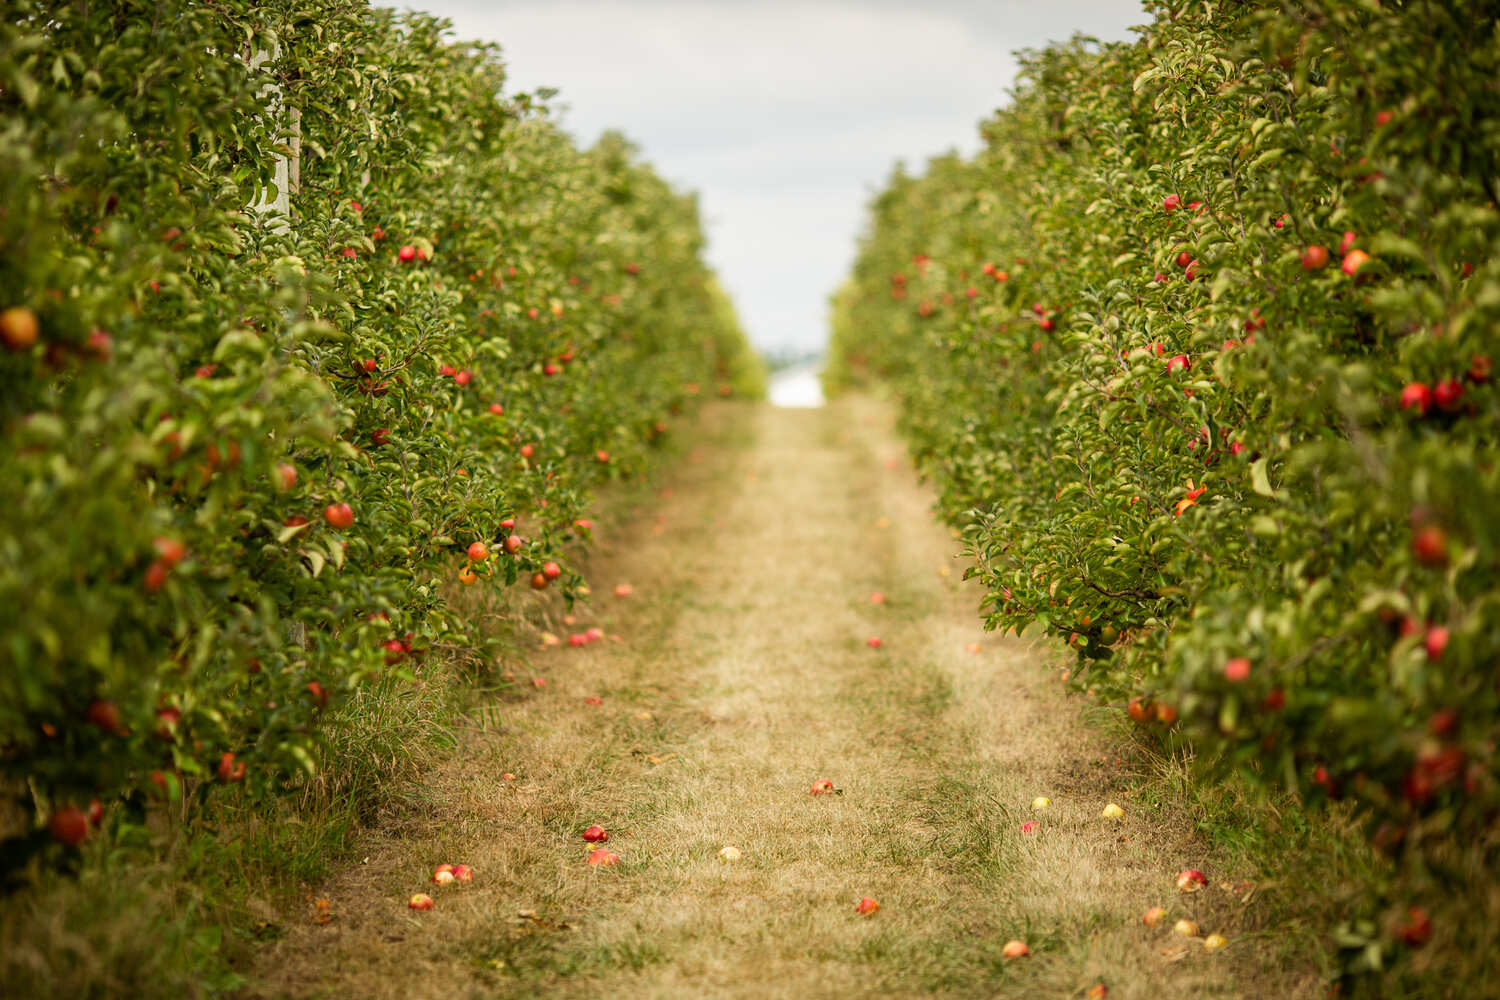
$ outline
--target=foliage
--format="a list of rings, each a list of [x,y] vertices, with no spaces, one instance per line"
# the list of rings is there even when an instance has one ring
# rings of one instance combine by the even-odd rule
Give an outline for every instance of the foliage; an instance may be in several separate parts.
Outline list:
[[[756,392],[760,373],[728,304],[705,266],[696,200],[672,190],[615,134],[581,150],[551,123],[539,95],[503,93],[505,70],[496,49],[448,41],[439,19],[372,9],[362,0],[76,3],[18,0],[0,31],[0,499],[8,515],[0,529],[0,771],[22,807],[2,865],[12,871],[69,834],[75,810],[97,798],[106,824],[163,797],[190,809],[215,794],[267,800],[312,778],[320,746],[320,719],[371,685],[401,677],[432,647],[485,652],[477,625],[444,600],[457,585],[558,587],[571,599],[582,584],[563,555],[587,545],[590,488],[641,471],[677,416],[701,393]],[[271,210],[277,152],[296,162],[289,217]]]
[[[1040,627],[1077,647],[1076,682],[1197,746],[1202,760],[1311,801],[1347,797],[1374,841],[1429,886],[1458,884],[1464,867],[1441,860],[1455,841],[1485,850],[1500,806],[1493,753],[1500,714],[1500,466],[1500,406],[1490,372],[1500,298],[1500,90],[1500,42],[1468,3],[1315,1],[1310,3],[1150,3],[1155,19],[1134,43],[1100,45],[1084,38],[1027,56],[1015,101],[984,124],[985,149],[973,159],[937,158],[919,178],[898,171],[872,205],[873,222],[849,282],[836,297],[831,390],[877,375],[895,388],[918,464],[938,482],[944,514],[964,528],[992,628]]]

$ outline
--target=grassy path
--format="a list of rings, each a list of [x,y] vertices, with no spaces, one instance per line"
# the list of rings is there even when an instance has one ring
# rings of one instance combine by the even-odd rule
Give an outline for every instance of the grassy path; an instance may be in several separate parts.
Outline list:
[[[1312,995],[1318,986],[1307,969],[1280,970],[1260,945],[1238,896],[1219,889],[1178,897],[1175,872],[1206,865],[1184,820],[1131,801],[1111,747],[1079,719],[1087,701],[1067,698],[1030,643],[983,635],[952,539],[930,517],[930,495],[914,481],[883,407],[855,399],[820,411],[725,407],[709,415],[708,443],[641,519],[605,545],[589,570],[596,597],[575,628],[598,624],[624,641],[539,652],[527,669],[548,682],[516,700],[490,702],[469,718],[460,753],[370,839],[366,860],[321,888],[337,919],[322,927],[308,919],[265,951],[251,996],[566,997],[1080,996],[1102,981],[1112,997]],[[1158,903],[1232,939],[1219,953],[1138,918]],[[582,829],[600,822],[622,861],[614,868],[588,867]],[[462,888],[427,885],[433,865],[447,860],[473,865],[475,882]],[[408,911],[406,896],[429,888],[438,903],[429,914]],[[1033,956],[1006,963],[1000,949],[1012,937],[1027,940]],[[878,914],[856,917],[853,904],[866,894],[881,902]],[[812,797],[808,785],[826,776],[843,794]],[[1120,823],[1098,818],[1111,799],[1127,810]],[[625,601],[607,595],[628,580],[636,593]],[[743,852],[737,863],[716,858],[726,844]],[[1041,794],[1054,805],[1034,815],[1029,803]]]

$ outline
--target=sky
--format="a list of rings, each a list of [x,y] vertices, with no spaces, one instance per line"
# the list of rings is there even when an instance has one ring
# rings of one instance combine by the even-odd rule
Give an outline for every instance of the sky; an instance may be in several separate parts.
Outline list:
[[[852,266],[867,204],[899,160],[918,171],[929,157],[951,150],[977,151],[979,122],[1005,103],[1017,69],[1012,52],[1083,33],[1108,41],[1133,37],[1129,29],[1148,20],[1139,0],[933,0],[923,6],[886,0],[765,2],[722,0],[417,0],[386,6],[415,7],[452,20],[456,37],[500,43],[510,74],[510,91],[555,87],[563,127],[587,145],[606,129],[619,129],[642,149],[644,157],[676,187],[697,192],[709,239],[708,256],[756,347],[782,355],[817,352],[827,340],[828,299]]]

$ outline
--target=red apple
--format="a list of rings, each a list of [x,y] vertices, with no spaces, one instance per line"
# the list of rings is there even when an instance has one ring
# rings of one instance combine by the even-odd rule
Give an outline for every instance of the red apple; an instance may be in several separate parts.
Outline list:
[[[410,896],[408,902],[408,908],[420,911],[429,911],[433,909],[434,903],[431,897],[424,893],[417,893]]]
[[[1423,908],[1418,906],[1412,906],[1408,909],[1406,919],[1398,930],[1398,935],[1405,944],[1412,948],[1420,947],[1428,941],[1431,935],[1432,927],[1430,918]]]
[[[1353,249],[1344,256],[1340,269],[1347,275],[1353,277],[1370,258],[1364,250]]]
[[[84,716],[88,722],[104,732],[113,735],[121,735],[122,729],[117,706],[114,702],[95,698],[89,705]]]
[[[872,636],[867,639],[867,645],[871,648],[879,649],[882,645],[882,640],[877,636]]]
[[[835,786],[829,779],[820,779],[812,783],[809,793],[815,796],[829,794],[835,792]]]
[[[523,459],[529,460],[534,456],[535,452],[533,445],[529,444],[525,444],[520,449],[520,454]]]
[[[1441,658],[1447,647],[1450,637],[1450,631],[1446,626],[1430,626],[1426,632],[1424,644],[1428,659],[1437,660]]]
[[[246,765],[243,761],[237,762],[235,753],[230,752],[222,754],[217,767],[218,778],[226,782],[237,782],[243,779],[246,773]]]
[[[309,694],[318,708],[326,707],[328,697],[326,689],[317,681],[311,681],[304,688]]]
[[[880,904],[874,899],[870,897],[862,897],[855,906],[855,914],[865,915],[872,914],[879,910]]]
[[[1231,683],[1242,683],[1249,678],[1251,670],[1251,662],[1246,658],[1238,657],[1227,661],[1223,668],[1224,677]]]
[[[1186,893],[1195,892],[1207,885],[1207,878],[1201,871],[1194,869],[1186,869],[1181,872],[1177,878],[1177,885],[1180,891]]]
[[[1329,251],[1321,245],[1311,245],[1306,247],[1301,257],[1301,264],[1303,269],[1308,271],[1322,269],[1329,263]]]
[[[1457,408],[1464,394],[1463,384],[1456,378],[1450,378],[1439,381],[1434,387],[1432,397],[1439,407],[1446,411],[1451,411]]]
[[[292,465],[283,463],[276,466],[276,480],[279,487],[282,491],[289,491],[295,487],[298,477],[297,469]]]
[[[498,403],[491,403],[488,408],[490,413],[494,415],[501,415],[504,413],[504,409],[502,405]]]
[[[531,578],[530,584],[533,589],[538,590],[542,590],[547,588],[550,581],[542,572],[536,572]]]
[[[619,860],[619,856],[614,852],[604,848],[597,848],[588,855],[587,863],[591,866],[614,866],[618,864]]]
[[[143,585],[147,591],[153,593],[162,589],[167,581],[171,569],[165,562],[158,560],[149,565],[143,577]]]
[[[560,566],[554,562],[548,562],[542,567],[542,572],[548,581],[557,579],[562,573]]]
[[[455,881],[461,884],[466,884],[471,882],[473,877],[472,869],[468,866],[463,864],[453,865],[451,871]]]
[[[39,324],[35,313],[27,307],[12,307],[0,312],[0,341],[12,352],[18,353],[29,349],[37,342],[39,335]]]
[[[338,530],[346,530],[354,524],[354,514],[351,507],[346,503],[328,504],[323,513],[324,519],[332,527]]]
[[[389,441],[389,435],[390,433],[388,428],[379,428],[372,432],[371,439],[373,444],[377,446],[386,445]]]
[[[608,463],[610,460],[610,453],[602,449],[595,452],[595,458],[601,463]]]
[[[70,847],[76,847],[87,837],[89,829],[88,819],[84,812],[76,806],[67,805],[54,812],[48,823],[49,832],[56,841]]]
[[[1432,402],[1432,392],[1425,383],[1413,382],[1404,387],[1400,399],[1400,405],[1403,410],[1417,409],[1418,415],[1425,415]]]
[[[1031,953],[1026,943],[1019,940],[1011,940],[1004,945],[1002,951],[1002,957],[1006,960],[1010,960],[1023,957],[1029,957]]]
[[[607,831],[601,826],[596,824],[588,827],[583,833],[583,839],[589,842],[594,843],[607,842],[609,838]]]
[[[459,370],[454,376],[454,381],[457,386],[464,387],[469,385],[472,379],[473,375],[472,371],[466,370]]]
[[[519,550],[523,545],[523,541],[519,536],[513,535],[508,535],[504,542],[504,547],[507,552],[513,554]]]
[[[1175,212],[1181,205],[1180,195],[1173,193],[1165,197],[1163,201],[1163,209],[1167,212]]]
[[[489,555],[489,551],[484,542],[477,541],[468,546],[467,555],[470,560],[476,562],[485,560]]]
[[[1413,537],[1412,544],[1413,554],[1420,563],[1428,567],[1439,568],[1445,566],[1448,560],[1448,541],[1445,533],[1440,526],[1429,524],[1419,529]]]
[[[187,553],[186,546],[179,540],[167,537],[158,537],[153,540],[153,547],[167,566],[174,567],[184,560]]]
[[[1167,370],[1169,374],[1181,371],[1187,371],[1191,366],[1189,359],[1184,355],[1176,355],[1169,360],[1167,364]]]

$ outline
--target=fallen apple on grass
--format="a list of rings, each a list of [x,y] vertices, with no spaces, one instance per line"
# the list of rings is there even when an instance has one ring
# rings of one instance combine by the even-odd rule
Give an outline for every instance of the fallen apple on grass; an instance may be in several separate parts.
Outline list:
[[[886,603],[886,597],[882,592],[876,591],[869,596],[869,602],[878,605]]]
[[[867,639],[867,644],[870,648],[877,649],[882,646],[882,641],[880,637],[876,636],[873,636]]]
[[[608,832],[600,825],[596,824],[588,827],[583,834],[583,839],[592,843],[600,843],[608,841],[609,837]]]
[[[452,884],[456,880],[453,871],[453,866],[448,864],[442,864],[437,867],[432,877],[433,884],[442,885]]]
[[[428,895],[424,893],[416,893],[410,897],[407,904],[410,909],[421,911],[429,911],[433,909],[434,903],[432,898]]]
[[[1182,871],[1177,878],[1177,886],[1180,891],[1186,893],[1195,892],[1206,886],[1207,882],[1206,876],[1200,871],[1195,869],[1188,869]]]
[[[621,583],[616,585],[613,592],[615,597],[622,599],[630,597],[633,592],[633,588],[631,584],[627,583]]]
[[[614,866],[618,864],[619,860],[619,856],[614,852],[604,848],[598,848],[591,852],[587,860],[587,864],[591,866]]]
[[[1025,834],[1032,834],[1038,832],[1039,828],[1039,823],[1035,820],[1029,820],[1022,823],[1020,829]]]
[[[836,793],[835,785],[829,779],[818,779],[810,786],[810,794],[815,796]]]
[[[1226,946],[1228,942],[1226,938],[1218,933],[1207,935],[1203,942],[1204,948],[1209,951],[1216,951],[1221,949]]]
[[[1003,946],[1002,953],[1002,957],[1006,960],[1010,960],[1030,956],[1030,950],[1025,942],[1018,940],[1010,940]]]
[[[735,847],[731,846],[724,846],[718,853],[718,858],[727,862],[734,862],[740,860],[742,856],[741,851]]]
[[[866,915],[875,913],[879,910],[880,904],[874,899],[870,897],[862,897],[856,905],[855,910],[856,914]]]
[[[1141,922],[1145,925],[1151,927],[1158,926],[1166,917],[1168,913],[1165,907],[1157,906],[1152,906],[1142,915]]]
[[[1039,811],[1050,807],[1051,803],[1050,798],[1043,796],[1039,796],[1033,799],[1031,807],[1035,811]]]
[[[1200,929],[1198,924],[1191,920],[1185,918],[1177,921],[1174,926],[1174,931],[1178,934],[1189,937],[1195,937],[1199,935]]]
[[[452,874],[455,881],[461,884],[466,884],[471,882],[473,877],[473,873],[470,866],[459,864],[452,867]]]

